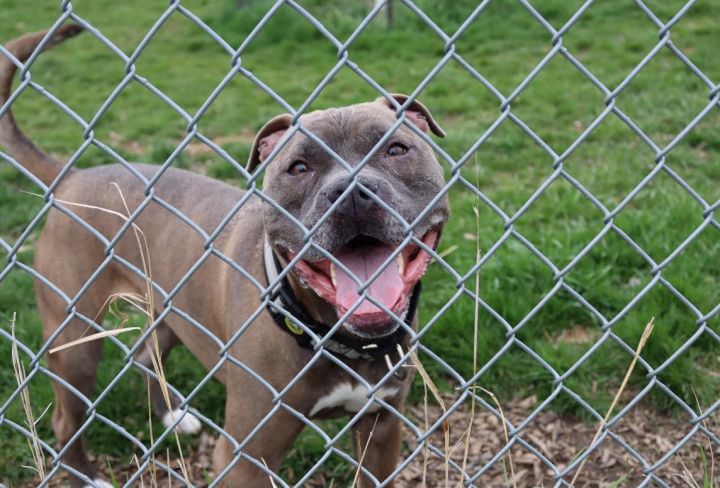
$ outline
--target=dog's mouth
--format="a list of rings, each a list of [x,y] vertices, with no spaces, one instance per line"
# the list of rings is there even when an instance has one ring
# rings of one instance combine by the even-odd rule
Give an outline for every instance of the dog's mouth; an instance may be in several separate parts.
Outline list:
[[[302,282],[335,308],[338,317],[342,317],[352,308],[352,313],[346,320],[346,324],[351,331],[359,335],[375,337],[391,333],[396,329],[397,322],[373,301],[360,297],[359,287],[367,284],[365,291],[369,297],[401,319],[405,319],[414,287],[425,273],[432,256],[420,246],[411,242],[403,247],[393,260],[386,267],[381,267],[399,248],[371,237],[360,235],[332,253],[333,257],[343,265],[337,265],[329,259],[315,261],[299,260],[292,269]],[[441,228],[434,228],[424,234],[421,241],[428,248],[435,250],[439,240]],[[295,258],[297,254],[285,250],[285,258],[289,261]]]

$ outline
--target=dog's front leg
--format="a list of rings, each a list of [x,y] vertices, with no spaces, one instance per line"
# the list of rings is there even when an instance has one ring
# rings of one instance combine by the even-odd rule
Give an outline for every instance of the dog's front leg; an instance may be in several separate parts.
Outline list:
[[[380,483],[384,482],[396,467],[400,452],[401,442],[401,428],[400,423],[396,416],[386,410],[376,413],[365,414],[355,427],[353,442],[357,461],[361,463],[362,467],[368,470]],[[359,487],[364,488],[378,485],[368,477],[361,473]],[[394,487],[394,481],[390,481],[386,486],[390,488]]]
[[[216,476],[224,472],[228,466],[232,466],[222,480],[221,486],[235,488],[254,487],[272,487],[271,478],[268,473],[244,457],[250,457],[273,472],[278,473],[282,460],[295,439],[302,429],[303,425],[298,419],[281,407],[268,417],[274,406],[271,401],[270,395],[241,387],[249,385],[235,385],[233,392],[227,391],[225,430],[240,445],[252,433],[252,437],[240,452],[234,452],[234,445],[223,435],[219,436],[214,452],[214,465]],[[261,424],[258,431],[252,432]]]

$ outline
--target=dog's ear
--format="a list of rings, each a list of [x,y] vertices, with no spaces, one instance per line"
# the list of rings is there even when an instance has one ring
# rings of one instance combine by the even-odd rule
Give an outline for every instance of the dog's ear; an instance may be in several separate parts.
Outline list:
[[[246,167],[247,171],[252,173],[257,166],[266,159],[275,147],[277,143],[282,137],[291,124],[292,118],[289,114],[283,114],[275,117],[265,124],[256,136]]]
[[[437,123],[428,109],[420,102],[416,98],[409,106],[405,112],[407,118],[422,131],[426,133],[430,130],[439,137],[445,137],[445,132]],[[391,94],[389,95],[401,105],[406,102],[409,97],[403,94]],[[389,100],[384,97],[379,97],[376,101],[383,104],[395,112],[395,106]]]

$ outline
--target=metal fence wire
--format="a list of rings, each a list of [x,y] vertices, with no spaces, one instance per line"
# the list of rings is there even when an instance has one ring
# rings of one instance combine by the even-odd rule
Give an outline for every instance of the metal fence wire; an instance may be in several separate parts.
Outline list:
[[[317,339],[311,363],[282,391],[230,353],[230,349],[258,315],[264,312],[283,273],[265,288],[214,245],[220,233],[252,196],[279,210],[302,231],[306,244],[301,253],[321,249],[313,240],[319,226],[329,218],[336,205],[310,230],[262,192],[259,182],[273,155],[252,173],[199,130],[199,122],[212,103],[235,77],[244,77],[273,98],[292,118],[289,133],[302,133],[347,168],[353,178],[345,197],[359,184],[356,176],[373,154],[369,154],[358,164],[346,162],[302,123],[300,117],[342,68],[349,68],[382,96],[394,101],[389,92],[351,59],[351,48],[356,39],[383,10],[388,1],[378,1],[347,39],[338,39],[300,3],[292,0],[278,0],[237,49],[231,46],[179,0],[173,0],[129,56],[75,10],[70,0],[60,2],[60,14],[45,39],[67,22],[78,23],[123,61],[126,75],[88,121],[34,81],[31,71],[40,49],[22,64],[3,46],[0,52],[18,67],[19,84],[0,112],[1,117],[24,91],[35,90],[82,127],[84,141],[52,184],[47,186],[6,153],[0,152],[2,160],[42,188],[45,204],[15,243],[0,239],[6,258],[0,269],[0,286],[12,271],[21,271],[55,292],[66,303],[67,316],[57,334],[74,319],[80,319],[96,332],[104,331],[102,325],[80,313],[75,305],[107,266],[119,264],[143,279],[146,274],[117,253],[114,246],[150,204],[159,205],[192,228],[204,243],[203,254],[171,290],[151,285],[162,298],[158,314],[136,343],[141,344],[169,314],[176,314],[210,337],[213,332],[172,303],[175,297],[203,262],[215,257],[256,285],[263,299],[246,323],[239,326],[235,335],[221,345],[216,365],[186,397],[170,385],[171,393],[181,399],[180,410],[193,413],[213,436],[223,438],[233,446],[231,463],[208,484],[215,487],[235,464],[245,459],[266,472],[277,486],[302,486],[320,472],[331,454],[356,468],[359,464],[339,443],[370,409],[379,405],[401,420],[407,445],[395,470],[388,478],[374,481],[384,487],[425,455],[446,461],[445,449],[431,440],[444,432],[449,418],[474,400],[477,410],[489,413],[505,426],[508,438],[492,456],[470,458],[466,464],[448,458],[447,469],[467,486],[488,486],[485,476],[516,448],[539,459],[543,468],[552,473],[548,480],[553,486],[570,486],[574,471],[605,444],[614,443],[640,468],[643,486],[679,486],[658,471],[691,440],[704,436],[720,451],[720,437],[704,421],[719,411],[720,397],[706,410],[689,404],[658,378],[659,372],[685,352],[701,334],[720,340],[720,336],[706,324],[720,314],[720,304],[705,315],[663,277],[663,270],[706,229],[720,230],[719,202],[709,203],[665,163],[667,155],[712,111],[720,106],[720,86],[703,73],[671,40],[671,31],[696,1],[690,0],[667,22],[662,22],[642,0],[633,2],[657,28],[657,44],[614,89],[605,85],[563,45],[563,37],[594,2],[587,0],[558,30],[527,0],[518,1],[551,36],[547,54],[510,93],[502,93],[456,50],[456,42],[490,3],[482,0],[455,32],[446,33],[412,0],[401,0],[395,8],[407,7],[445,44],[443,57],[402,104],[395,102],[397,121],[391,132],[404,124],[431,146],[449,176],[443,189],[416,222],[427,214],[434,203],[456,186],[465,187],[504,221],[504,233],[464,274],[454,269],[441,256],[429,249],[433,259],[456,280],[457,293],[417,332],[402,324],[411,337],[409,350],[403,350],[378,385],[371,385],[324,347],[328,336]],[[612,328],[654,287],[665,287],[694,313],[697,332],[662,365],[654,368],[640,356],[636,367],[647,375],[648,383],[624,407],[613,413],[594,439],[569,462],[561,466],[539,449],[537,439],[527,437],[528,428],[559,395],[568,395],[600,425],[604,415],[568,386],[564,381],[606,343],[619,344],[632,359],[636,344],[627,344]],[[337,61],[303,104],[295,108],[242,64],[243,52],[282,6],[292,8],[318,30],[337,50]],[[204,31],[227,53],[231,68],[197,112],[190,113],[136,70],[136,62],[170,16],[182,16]],[[457,63],[497,99],[498,119],[456,160],[409,121],[405,111],[448,63]],[[128,85],[136,81],[184,119],[188,133],[151,179],[145,177],[95,135],[95,126]],[[557,153],[513,111],[513,102],[555,57],[563,57],[604,95],[604,109],[564,152]],[[707,89],[708,101],[703,110],[665,147],[658,146],[616,103],[617,97],[660,52],[673,53]],[[155,187],[178,155],[193,141],[203,142],[247,180],[246,195],[211,233],[157,195]],[[124,352],[125,366],[113,381],[91,398],[83,394],[48,369],[41,360],[51,347],[54,334],[37,351],[18,342],[19,353],[26,362],[25,379],[6,397],[0,398],[0,433],[14,431],[32,440],[31,426],[10,419],[5,413],[34,379],[43,375],[81,397],[88,410],[78,436],[95,423],[106,424],[135,447],[138,453],[135,469],[123,486],[137,486],[153,465],[182,485],[186,479],[179,469],[165,462],[160,445],[169,438],[180,417],[153,441],[143,440],[97,410],[123,376],[138,370],[157,378],[156,371],[136,361],[137,346],[128,346],[114,336],[105,339]],[[509,215],[460,173],[462,168],[502,123],[513,123],[552,159],[552,172],[515,214]],[[90,146],[101,149],[143,183],[145,196],[113,239],[107,239],[76,214],[77,209],[54,198],[54,189]],[[608,208],[565,169],[564,162],[604,120],[614,117],[623,122],[655,155],[654,166],[615,208]],[[557,266],[516,229],[515,224],[554,181],[564,180],[602,213],[602,230],[564,267]],[[614,221],[640,191],[659,173],[664,173],[697,202],[703,223],[660,263],[656,261]],[[51,209],[57,209],[100,240],[105,245],[105,260],[76,295],[67,295],[17,255]],[[605,317],[566,281],[566,274],[608,234],[616,235],[635,250],[651,267],[651,280],[616,317]],[[554,274],[554,285],[528,314],[516,324],[510,324],[476,293],[472,285],[476,274],[510,238],[519,241]],[[461,296],[472,299],[506,329],[506,345],[471,377],[464,377],[423,343],[423,337]],[[573,368],[558,372],[517,336],[520,330],[558,292],[567,292],[601,323],[601,334]],[[324,359],[331,361],[369,389],[368,401],[332,436],[284,401],[285,394],[312,365]],[[245,439],[233,439],[221,426],[189,405],[217,371],[228,363],[241,368],[273,396],[273,407]],[[510,347],[520,347],[553,377],[552,393],[517,422],[504,417],[500,407],[473,387]],[[258,431],[280,412],[290,413],[325,440],[325,454],[295,480],[287,480],[264,466],[262,459],[254,459],[243,449]],[[412,353],[437,363],[457,388],[440,413],[426,425],[399,411],[375,395],[388,379],[412,363]],[[679,442],[668,445],[660,459],[648,459],[615,429],[621,419],[653,389],[660,389],[688,415],[687,433]],[[38,439],[47,461],[47,473],[38,486],[46,486],[55,475],[65,472],[84,477],[62,460],[67,448],[58,450],[49,439]],[[379,198],[376,203],[403,222],[406,242],[420,243],[412,235],[415,222],[407,222]],[[0,341],[13,341],[9,328],[0,328]],[[283,310],[298,326],[311,333],[304,323]],[[366,283],[360,296],[369,299]],[[332,330],[342,327],[341,319]]]

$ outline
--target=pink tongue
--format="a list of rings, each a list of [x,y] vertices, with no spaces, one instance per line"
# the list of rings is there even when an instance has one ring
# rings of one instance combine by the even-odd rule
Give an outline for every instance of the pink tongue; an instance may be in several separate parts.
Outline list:
[[[389,257],[393,249],[387,245],[380,244],[339,252],[336,256],[341,263],[350,270],[357,279],[364,284],[380,267]],[[397,264],[394,260],[386,266],[380,275],[376,277],[367,289],[367,294],[391,310],[400,298],[404,287]],[[336,302],[343,312],[352,307],[359,300],[358,285],[347,273],[336,266]],[[382,312],[382,310],[365,298],[359,307],[354,311],[354,315],[368,314]]]

